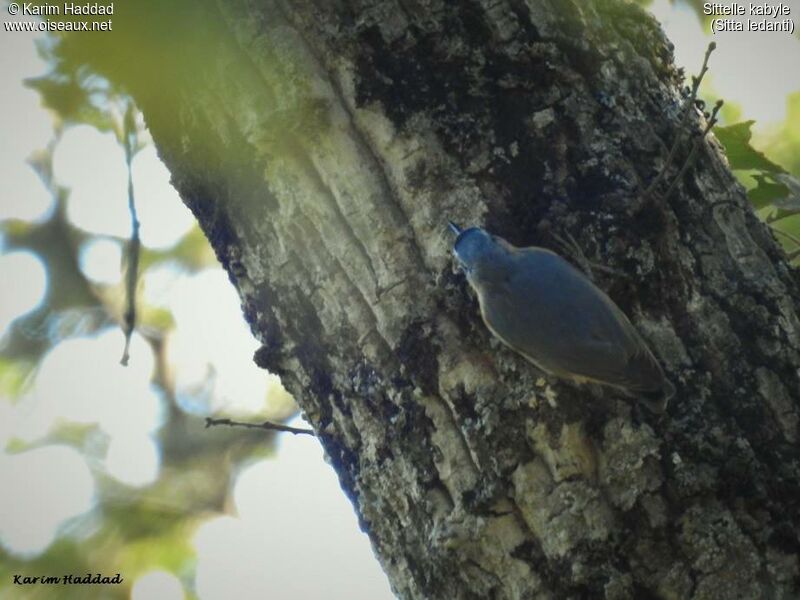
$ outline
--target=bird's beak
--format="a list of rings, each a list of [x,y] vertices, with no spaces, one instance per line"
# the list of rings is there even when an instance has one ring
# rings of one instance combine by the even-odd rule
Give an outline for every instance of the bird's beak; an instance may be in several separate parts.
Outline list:
[[[450,230],[451,231],[457,236],[462,232],[462,228],[461,228],[453,222],[452,221],[448,221],[448,226]]]

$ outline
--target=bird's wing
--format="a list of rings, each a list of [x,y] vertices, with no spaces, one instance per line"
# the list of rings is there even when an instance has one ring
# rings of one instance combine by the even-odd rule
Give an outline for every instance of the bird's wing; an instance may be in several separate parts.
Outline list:
[[[558,255],[542,249],[522,249],[518,258],[523,262],[506,285],[490,291],[481,303],[484,320],[496,336],[544,370],[565,378],[587,379],[635,390],[656,390],[663,384],[663,374],[659,365],[641,337],[621,310],[600,290],[579,271]]]

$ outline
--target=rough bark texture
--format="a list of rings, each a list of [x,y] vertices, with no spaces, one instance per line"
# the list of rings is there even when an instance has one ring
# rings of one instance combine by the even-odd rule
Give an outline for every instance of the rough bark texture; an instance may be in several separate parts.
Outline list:
[[[177,188],[200,222],[242,298],[245,315],[262,345],[255,361],[281,376],[320,436],[398,597],[407,598],[581,598],[748,599],[800,597],[798,420],[800,328],[797,315],[798,279],[767,229],[755,218],[713,138],[704,143],[698,161],[669,199],[643,197],[676,137],[682,97],[670,47],[657,23],[640,9],[618,0],[468,0],[454,4],[436,0],[376,0],[363,2],[241,0],[193,7],[214,22],[183,15],[180,45],[162,44],[159,70],[130,70],[125,83],[138,100]],[[620,272],[597,280],[647,338],[678,390],[663,420],[637,409],[617,395],[550,380],[490,336],[463,278],[453,273],[446,219],[469,225],[481,224],[515,244],[557,247],[554,235],[572,234],[588,258]],[[203,52],[203,68],[187,73],[188,56]],[[701,116],[693,114],[690,129],[698,132]]]

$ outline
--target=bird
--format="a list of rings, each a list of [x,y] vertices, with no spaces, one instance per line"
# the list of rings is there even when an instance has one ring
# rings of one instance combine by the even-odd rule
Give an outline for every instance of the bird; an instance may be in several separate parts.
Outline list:
[[[456,261],[477,296],[483,321],[493,335],[547,374],[578,383],[596,383],[614,388],[629,396],[638,397],[652,412],[661,413],[676,391],[645,341],[620,308],[583,273],[555,252],[541,247],[517,247],[481,227],[461,228],[450,220],[449,228],[457,236],[452,247]]]

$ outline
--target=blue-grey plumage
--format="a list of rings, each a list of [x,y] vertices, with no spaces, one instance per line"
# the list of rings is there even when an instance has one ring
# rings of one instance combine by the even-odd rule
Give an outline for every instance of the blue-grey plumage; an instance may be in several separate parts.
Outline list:
[[[604,292],[594,285],[584,274],[554,252],[538,247],[518,248],[481,228],[462,229],[450,222],[450,227],[458,236],[454,245],[454,253],[470,284],[477,294],[484,322],[495,336],[547,373],[579,382],[589,381],[611,386],[649,401],[647,405],[656,410],[663,410],[667,400],[674,394],[674,389],[647,345],[625,315]]]

